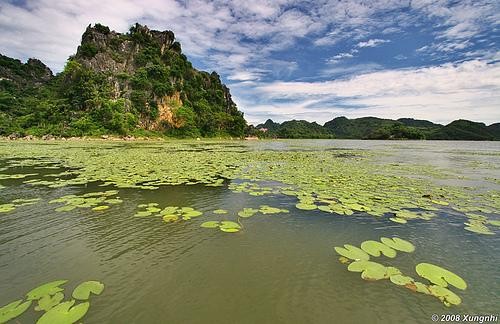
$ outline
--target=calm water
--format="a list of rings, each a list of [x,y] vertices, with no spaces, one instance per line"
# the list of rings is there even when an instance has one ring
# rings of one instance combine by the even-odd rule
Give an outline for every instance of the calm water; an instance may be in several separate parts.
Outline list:
[[[345,217],[295,209],[296,198],[279,195],[259,197],[230,191],[227,187],[208,187],[200,185],[163,186],[156,190],[120,189],[120,196],[125,202],[99,214],[86,208],[59,214],[48,201],[65,195],[104,190],[95,184],[53,189],[22,184],[22,180],[1,180],[0,204],[22,197],[43,197],[42,202],[0,215],[0,306],[20,298],[28,291],[42,283],[60,279],[70,280],[66,287],[69,292],[77,283],[92,279],[101,281],[107,285],[102,295],[92,297],[91,307],[83,322],[88,323],[420,323],[431,323],[430,315],[447,313],[498,314],[500,302],[500,232],[495,228],[496,235],[480,235],[463,230],[464,219],[448,216],[445,209],[440,212],[440,216],[430,221],[416,220],[403,225],[370,216]],[[412,293],[385,280],[370,282],[361,280],[358,273],[347,272],[345,265],[339,263],[333,247],[349,243],[357,245],[366,240],[396,235],[415,243],[415,253],[401,253],[390,263],[406,273],[414,274],[414,265],[422,261],[445,265],[465,278],[469,286],[465,292],[460,291],[463,303],[449,309],[433,297]],[[500,179],[500,169],[491,166],[500,165],[500,143],[343,141],[274,141],[242,144],[245,150],[293,150],[300,146],[321,149],[353,148],[380,152],[379,163],[415,161],[466,172],[469,184],[499,191],[499,185],[481,180],[486,177]],[[232,215],[243,207],[257,207],[264,204],[290,209],[290,214],[258,215],[243,221],[244,230],[234,235],[200,228],[200,221],[164,225],[158,218],[134,218],[137,204],[157,201],[162,206],[190,206],[205,212],[219,208],[228,209]],[[40,315],[31,309],[16,320],[20,323],[34,323]],[[463,166],[472,161],[487,163],[490,167],[465,170]],[[10,169],[4,173],[30,173],[30,168]]]

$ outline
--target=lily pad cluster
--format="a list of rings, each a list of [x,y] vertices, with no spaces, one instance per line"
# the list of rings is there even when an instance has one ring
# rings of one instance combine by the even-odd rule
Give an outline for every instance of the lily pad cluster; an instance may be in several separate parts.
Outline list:
[[[64,206],[59,207],[54,210],[61,212],[66,212],[71,211],[77,208],[90,208],[95,211],[101,211],[109,209],[113,205],[120,204],[124,201],[117,197],[112,197],[118,194],[118,190],[110,190],[102,192],[93,192],[87,193],[80,195],[68,195],[49,201],[49,204],[60,203],[64,203]]]
[[[329,214],[358,216],[367,214],[401,223],[417,220],[432,220],[440,210],[456,217],[467,217],[468,212],[486,217],[484,221],[469,219],[465,226],[467,230],[480,234],[488,234],[497,230],[489,221],[494,221],[500,207],[499,191],[464,185],[446,185],[441,181],[448,179],[465,179],[461,169],[448,170],[420,162],[393,163],[386,160],[398,151],[373,149],[369,150],[341,149],[330,150],[324,146],[311,146],[298,143],[286,143],[283,150],[264,143],[239,143],[236,147],[233,142],[201,143],[185,142],[148,142],[147,146],[139,144],[125,146],[120,143],[96,141],[81,141],[76,143],[68,141],[49,146],[26,142],[16,146],[1,143],[0,158],[9,158],[5,168],[24,166],[44,168],[63,168],[71,170],[71,176],[43,177],[23,181],[30,184],[56,188],[71,185],[81,185],[93,182],[120,188],[156,189],[165,185],[192,185],[221,186],[226,181],[232,182],[228,188],[234,192],[245,192],[258,196],[280,193],[298,198],[296,207],[305,210],[315,210]],[[453,152],[462,155],[470,162],[478,160],[482,153],[472,156],[465,152]],[[491,177],[485,176],[484,181]]]
[[[457,305],[461,304],[461,298],[448,288],[451,286],[463,290],[467,289],[467,284],[461,277],[450,271],[441,267],[427,263],[421,263],[416,266],[416,273],[423,278],[428,280],[431,284],[427,284],[417,281],[409,276],[404,275],[398,268],[390,266],[386,266],[380,263],[370,260],[370,257],[379,257],[383,255],[389,258],[396,257],[398,251],[410,253],[414,251],[415,247],[411,242],[398,238],[388,238],[382,237],[380,242],[371,240],[363,242],[360,248],[347,244],[342,247],[335,247],[335,251],[341,256],[339,259],[341,263],[348,264],[347,270],[353,272],[360,272],[363,280],[373,281],[387,279],[392,283],[410,290],[416,292],[434,296],[443,302],[446,306]]]
[[[217,228],[224,232],[231,233],[239,232],[242,228],[241,225],[235,222],[231,221],[208,221],[201,224],[201,227],[206,228]]]
[[[258,213],[267,214],[290,213],[287,209],[278,208],[276,207],[272,207],[268,205],[262,205],[258,207],[260,208],[259,209],[251,208],[245,208],[237,213],[237,215],[244,218],[248,218],[253,216]]]
[[[71,324],[80,321],[85,315],[89,309],[90,305],[89,301],[91,294],[100,295],[104,289],[104,284],[98,281],[87,281],[80,284],[74,289],[69,300],[64,301],[65,296],[63,287],[68,281],[66,280],[59,280],[43,284],[33,289],[27,293],[24,299],[20,299],[10,303],[0,308],[0,324],[5,323],[21,315],[25,312],[33,305],[36,312],[44,312],[36,323],[39,324]]]
[[[19,199],[12,200],[10,203],[2,204],[0,204],[0,213],[5,213],[13,211],[18,207],[36,204],[37,202],[41,200],[41,198],[23,199],[19,198]]]
[[[138,205],[139,211],[134,215],[137,217],[160,216],[166,223],[175,222],[181,220],[189,220],[192,218],[198,217],[203,215],[203,212],[196,210],[191,207],[186,207],[168,206],[164,208],[160,208],[158,203],[152,202],[153,203],[142,204]]]

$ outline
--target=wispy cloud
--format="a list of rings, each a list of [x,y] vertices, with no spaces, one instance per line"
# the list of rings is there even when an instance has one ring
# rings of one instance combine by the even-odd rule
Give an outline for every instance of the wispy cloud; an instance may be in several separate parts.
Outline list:
[[[380,39],[369,39],[368,41],[360,42],[356,45],[356,46],[360,48],[371,47],[376,47],[382,44],[390,42],[390,40]]]

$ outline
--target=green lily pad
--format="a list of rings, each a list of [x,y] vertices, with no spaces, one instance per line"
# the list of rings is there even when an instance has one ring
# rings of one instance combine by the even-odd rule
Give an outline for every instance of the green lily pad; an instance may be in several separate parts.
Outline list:
[[[220,230],[224,232],[231,233],[239,232],[241,230],[237,228],[230,228],[220,227]]]
[[[216,214],[227,214],[228,212],[227,210],[221,209],[216,209],[218,210],[214,210],[213,213]]]
[[[295,205],[297,209],[306,210],[313,210],[317,209],[318,206],[314,204],[303,203],[299,203]]]
[[[44,296],[38,300],[38,304],[35,308],[35,311],[47,311],[59,304],[64,298],[64,294],[62,292],[58,292],[53,295],[54,296],[46,295]]]
[[[500,226],[500,220],[489,220],[488,223],[494,226]]]
[[[395,274],[397,275],[393,275],[389,278],[391,282],[397,285],[405,286],[406,285],[414,282],[414,280],[410,277],[399,274]]]
[[[23,303],[22,304],[22,300],[20,299],[4,306],[0,308],[0,323],[5,323],[12,319],[13,319],[19,316],[25,312],[31,305],[32,301],[30,300],[27,301]]]
[[[409,253],[414,252],[415,248],[413,244],[405,240],[395,237],[396,238],[391,238],[381,237],[381,242],[386,245],[393,249],[400,251]]]
[[[80,300],[85,300],[89,299],[90,295],[90,293],[92,293],[96,295],[100,295],[104,289],[104,284],[98,281],[87,281],[78,285],[74,290],[72,294],[73,298]]]
[[[388,246],[377,241],[369,240],[368,241],[364,241],[361,245],[361,249],[371,255],[375,257],[380,257],[381,253],[385,256],[390,258],[394,258],[397,254],[395,250]]]
[[[151,212],[147,211],[141,211],[137,212],[134,216],[137,217],[144,217],[151,216],[152,214]]]
[[[388,267],[386,267],[386,271],[385,278],[389,278],[394,275],[402,275],[402,272],[397,268],[390,266]]]
[[[343,256],[352,260],[361,260],[368,261],[370,258],[368,254],[364,251],[355,246],[347,244],[343,246],[345,247],[334,247],[335,251],[339,254]]]
[[[432,264],[426,263],[421,263],[416,266],[416,272],[422,277],[428,280],[434,284],[443,287],[447,287],[449,284],[459,289],[466,290],[467,286],[466,282],[459,276],[452,272],[448,270]]]
[[[94,211],[101,211],[106,210],[110,208],[110,206],[104,205],[100,205],[102,206],[98,206],[91,209]]]
[[[70,301],[64,302],[54,307],[47,312],[38,319],[37,324],[72,324],[80,320],[87,312],[90,306],[89,302],[85,302],[72,306],[76,303],[74,300]]]
[[[208,221],[203,223],[199,226],[201,227],[206,228],[218,228],[220,226],[220,222],[216,221]]]
[[[220,227],[223,228],[235,228],[240,229],[241,227],[238,223],[230,221],[222,221]]]
[[[440,299],[446,306],[455,305],[459,305],[461,302],[461,298],[453,292],[448,289],[438,285],[433,285],[428,287],[430,294]]]
[[[407,223],[407,220],[402,218],[396,217],[392,217],[388,219],[390,220],[397,223],[403,224]]]
[[[30,300],[37,300],[41,298],[46,295],[53,295],[59,292],[63,291],[64,290],[58,286],[60,286],[66,283],[67,283],[68,280],[57,280],[59,281],[55,281],[44,284],[34,289],[27,293],[27,299]]]
[[[194,211],[189,211],[184,213],[184,216],[189,217],[189,218],[201,216],[203,214],[202,212],[193,210]]]
[[[179,216],[175,214],[171,214],[173,215],[165,215],[163,216],[163,220],[168,223],[170,222],[174,222],[179,220]]]
[[[244,208],[243,210],[238,212],[238,216],[246,218],[250,217],[256,214],[259,210],[252,208]]]
[[[368,280],[370,281],[384,279],[386,272],[386,267],[378,263],[370,261],[355,261],[348,265],[348,271],[355,272],[362,272],[361,276],[364,280]]]

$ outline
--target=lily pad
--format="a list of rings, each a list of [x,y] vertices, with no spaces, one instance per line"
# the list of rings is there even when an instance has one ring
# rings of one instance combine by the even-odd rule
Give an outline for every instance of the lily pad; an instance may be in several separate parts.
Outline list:
[[[208,221],[203,223],[199,226],[201,227],[206,228],[218,228],[220,226],[220,222],[216,221]]]
[[[55,281],[44,284],[34,289],[27,293],[27,299],[30,300],[37,300],[47,295],[53,295],[59,292],[63,291],[63,289],[59,287],[67,282],[69,280],[57,280],[59,281]]]
[[[259,210],[252,208],[244,208],[243,210],[238,212],[238,216],[246,218],[250,217],[256,214]]]
[[[369,240],[368,241],[364,241],[361,245],[361,249],[371,255],[375,257],[380,257],[381,253],[385,256],[390,258],[394,258],[397,254],[395,250],[388,246],[377,241]]]
[[[414,252],[415,248],[413,244],[405,240],[395,237],[396,238],[391,238],[381,237],[381,242],[391,248],[396,250],[409,253]]]
[[[212,212],[215,214],[227,214],[228,212],[227,210],[221,209],[217,209]]]
[[[313,210],[317,209],[318,206],[314,204],[302,203],[295,204],[297,209],[306,210]]]
[[[343,256],[352,260],[361,260],[368,261],[370,258],[368,254],[364,251],[355,246],[347,244],[343,246],[345,247],[334,247],[335,251],[339,254]]]
[[[80,300],[85,300],[89,299],[91,293],[96,295],[100,295],[104,289],[104,284],[98,281],[87,281],[78,285],[74,290],[72,294],[73,298]]]
[[[390,220],[397,223],[403,224],[407,223],[407,220],[402,218],[396,217],[392,217],[388,219]]]
[[[177,221],[179,220],[179,216],[174,214],[170,215],[165,215],[163,216],[163,220],[168,223]]]
[[[395,284],[398,285],[404,286],[406,285],[414,282],[414,280],[410,277],[399,274],[394,275],[390,276],[390,281]]]
[[[348,271],[355,272],[362,272],[361,277],[366,280],[370,281],[384,279],[386,272],[386,267],[378,263],[370,261],[353,261],[348,267]]]
[[[430,294],[440,299],[446,306],[455,305],[459,305],[461,302],[461,298],[453,292],[448,289],[438,285],[433,285],[428,287]]]
[[[449,284],[459,289],[464,290],[467,288],[466,282],[459,276],[452,272],[448,270],[432,264],[426,263],[421,263],[416,266],[416,272],[422,277],[428,280],[434,284],[443,287],[447,287]]]
[[[38,300],[38,304],[35,308],[35,311],[47,311],[59,304],[64,298],[64,294],[62,292],[58,292],[52,296],[48,295],[43,296],[43,297]]]
[[[64,302],[54,307],[39,318],[39,320],[35,323],[40,324],[72,324],[80,320],[87,312],[90,306],[89,302],[85,302],[72,306],[76,303],[74,300],[70,301]]]
[[[100,205],[102,206],[98,206],[91,209],[94,211],[101,211],[106,210],[110,208],[110,206],[104,205]]]
[[[19,316],[25,312],[31,305],[32,301],[30,300],[27,301],[23,303],[22,300],[17,300],[0,308],[0,323],[5,323],[12,319],[13,319]]]

